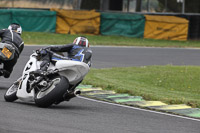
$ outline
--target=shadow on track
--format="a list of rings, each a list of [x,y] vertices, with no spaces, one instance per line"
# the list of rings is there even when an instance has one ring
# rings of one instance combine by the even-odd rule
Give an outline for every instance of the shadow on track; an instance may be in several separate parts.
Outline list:
[[[22,105],[28,106],[26,105],[31,106],[33,107],[36,106],[34,103],[30,102],[22,102],[17,100],[17,101],[12,102],[8,102],[6,103],[10,103]],[[5,102],[6,102],[6,101],[5,100]]]
[[[0,86],[0,90],[7,90],[9,88],[4,86],[2,86],[4,87]]]
[[[86,106],[88,107],[76,105],[72,105],[72,103],[68,104],[67,102],[64,102],[58,105],[53,104],[53,105],[47,108],[43,108],[39,107],[33,102],[25,102],[18,100],[14,102],[6,102],[9,104],[17,104],[21,106],[24,106],[38,108],[42,109],[55,110],[92,110],[93,107],[90,107]]]
[[[89,110],[91,109],[87,107],[87,108],[83,106],[72,105],[68,105],[64,104],[66,105],[53,105],[48,108],[49,109],[64,110],[62,109],[73,110]]]

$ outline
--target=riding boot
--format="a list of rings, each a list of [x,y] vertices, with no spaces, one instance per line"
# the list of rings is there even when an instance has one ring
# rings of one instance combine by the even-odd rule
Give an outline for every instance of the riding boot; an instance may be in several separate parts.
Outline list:
[[[2,69],[0,69],[0,76],[4,76],[4,78],[9,78],[11,73],[9,71]]]
[[[0,69],[0,76],[3,76],[4,74],[3,69]]]
[[[9,78],[11,73],[8,71],[4,70],[4,76],[5,78]]]

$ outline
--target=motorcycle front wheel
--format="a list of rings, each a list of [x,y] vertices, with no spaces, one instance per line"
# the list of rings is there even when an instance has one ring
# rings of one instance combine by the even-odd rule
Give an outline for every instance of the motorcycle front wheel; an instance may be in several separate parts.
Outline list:
[[[18,99],[18,97],[16,95],[18,87],[19,87],[20,81],[19,80],[17,81],[11,85],[4,95],[4,97],[5,101],[10,102],[12,102]]]
[[[42,88],[35,96],[35,102],[37,106],[45,108],[50,106],[63,96],[66,92],[69,87],[69,83],[68,79],[62,76],[56,75],[57,76],[53,76],[50,78],[51,82],[47,84],[51,84],[46,87],[47,88]]]

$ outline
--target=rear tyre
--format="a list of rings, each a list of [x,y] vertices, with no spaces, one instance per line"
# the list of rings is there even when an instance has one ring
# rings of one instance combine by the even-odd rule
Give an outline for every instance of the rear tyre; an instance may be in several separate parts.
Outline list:
[[[20,81],[17,81],[11,85],[4,95],[4,97],[5,101],[10,102],[12,102],[18,99],[18,97],[16,95],[18,87],[19,87]]]
[[[69,86],[69,82],[68,79],[62,76],[56,75],[58,76],[52,76],[50,85],[45,88],[43,88],[36,94],[34,100],[35,98],[35,102],[37,106],[45,108],[50,106],[63,96],[66,92]]]

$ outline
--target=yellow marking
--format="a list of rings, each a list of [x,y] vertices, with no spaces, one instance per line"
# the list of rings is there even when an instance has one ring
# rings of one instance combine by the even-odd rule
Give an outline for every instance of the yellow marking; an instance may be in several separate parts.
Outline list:
[[[141,107],[155,106],[159,106],[168,105],[164,103],[159,101],[139,101],[137,102],[133,105],[143,106]]]
[[[81,89],[82,92],[93,91],[102,90],[102,88],[85,88]]]
[[[169,110],[182,109],[186,109],[191,108],[191,107],[184,104],[179,104],[181,105],[168,105],[162,106],[156,109],[165,110]]]
[[[110,94],[116,94],[116,92],[112,91],[102,91],[98,92],[99,91],[95,92],[86,93],[86,95],[97,95]]]

